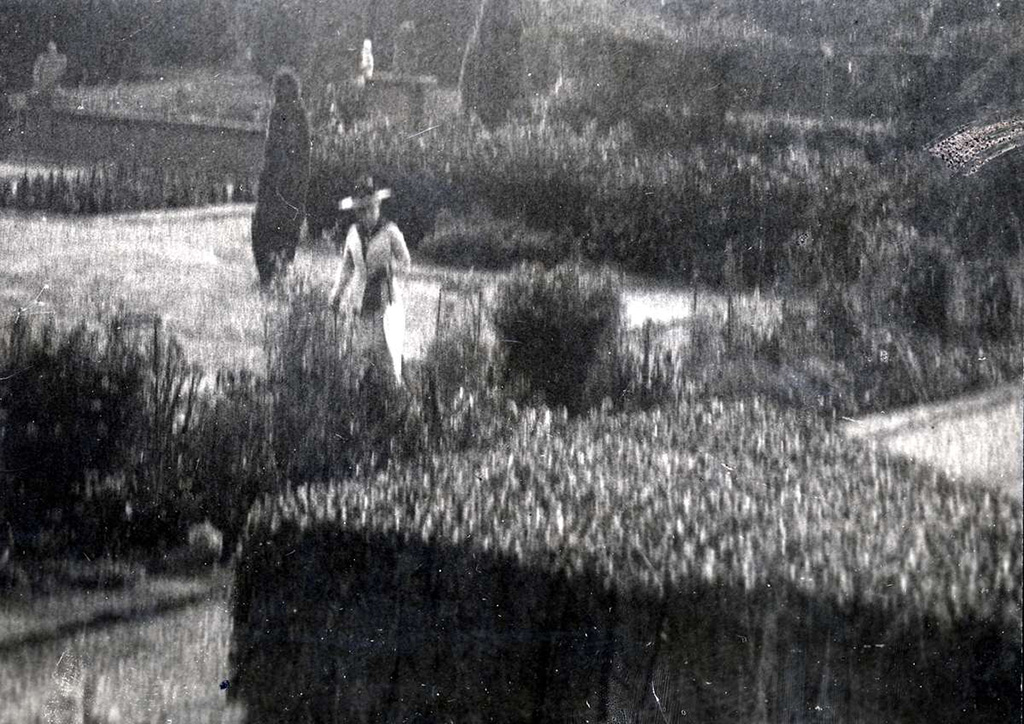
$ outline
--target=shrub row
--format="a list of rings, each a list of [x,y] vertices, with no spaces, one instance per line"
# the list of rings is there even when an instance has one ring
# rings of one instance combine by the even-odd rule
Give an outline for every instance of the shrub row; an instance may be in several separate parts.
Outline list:
[[[309,715],[315,721],[365,721],[412,716],[500,721],[553,720],[588,714],[602,720],[686,710],[700,720],[746,721],[829,715],[842,720],[894,718],[918,722],[953,716],[980,721],[1019,714],[1021,555],[1021,504],[992,492],[964,487],[850,444],[814,421],[755,402],[698,404],[683,410],[565,420],[531,412],[521,415],[507,446],[421,460],[366,481],[296,487],[262,500],[251,510],[236,578],[231,689],[262,719]]]
[[[979,178],[950,180],[937,162],[918,154],[879,151],[878,159],[868,160],[861,144],[839,140],[826,133],[793,131],[789,134],[739,123],[723,124],[717,138],[698,138],[681,147],[664,150],[643,148],[623,125],[603,134],[591,125],[578,131],[562,123],[534,120],[509,123],[491,133],[469,123],[448,123],[423,135],[405,136],[371,124],[317,139],[310,199],[310,228],[314,233],[333,224],[333,209],[345,182],[366,169],[399,191],[404,221],[415,228],[415,241],[433,228],[437,210],[443,206],[458,212],[480,203],[500,218],[515,219],[532,228],[570,239],[563,254],[577,248],[590,261],[615,263],[632,270],[688,279],[696,274],[706,283],[765,287],[782,279],[810,285],[826,278],[844,282],[859,278],[873,230],[880,223],[901,224],[920,230],[923,241],[937,240],[945,248],[967,258],[1015,254],[1019,245],[1020,214],[995,207],[987,200],[1000,196],[1002,186],[1019,186],[1019,160],[1005,159]],[[729,280],[725,272],[730,252],[737,273]]]
[[[185,207],[230,203],[248,203],[256,200],[253,180],[245,179],[236,186],[209,173],[193,172],[173,172],[119,165],[111,169],[94,168],[88,173],[67,174],[64,170],[31,176],[26,172],[18,179],[5,181],[0,187],[0,206],[22,210],[84,215]]]
[[[466,267],[485,270],[508,270],[519,264],[539,264],[551,268],[571,257],[572,239],[557,233],[530,229],[515,221],[496,218],[484,209],[473,209],[462,217],[443,210],[439,213],[433,232],[426,237],[419,246],[420,253],[435,263],[452,267]]]

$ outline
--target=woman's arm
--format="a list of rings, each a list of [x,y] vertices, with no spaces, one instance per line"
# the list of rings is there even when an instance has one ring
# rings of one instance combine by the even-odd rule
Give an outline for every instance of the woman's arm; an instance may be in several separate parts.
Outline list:
[[[391,224],[390,233],[390,241],[393,272],[404,274],[409,272],[411,268],[411,258],[402,233],[396,225]]]
[[[329,300],[331,307],[337,309],[340,303],[340,298],[342,293],[352,276],[363,261],[359,248],[360,240],[355,226],[353,225],[348,230],[345,243],[337,269],[334,283],[331,290]]]

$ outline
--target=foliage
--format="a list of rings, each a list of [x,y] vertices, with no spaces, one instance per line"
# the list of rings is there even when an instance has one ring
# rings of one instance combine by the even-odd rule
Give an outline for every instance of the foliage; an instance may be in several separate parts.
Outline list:
[[[499,287],[492,314],[506,382],[528,399],[537,396],[553,408],[565,407],[573,414],[578,414],[610,392],[594,385],[603,357],[612,351],[616,342],[622,311],[619,285],[608,272],[593,272],[579,265],[562,265],[547,273],[532,266],[521,268]]]
[[[298,277],[291,280],[282,314],[271,319],[266,343],[268,407],[271,423],[270,437],[276,466],[285,480],[318,480],[349,476],[359,469],[375,469],[385,465],[392,456],[412,455],[421,441],[418,405],[406,391],[391,384],[385,371],[374,366],[372,356],[350,332],[352,321],[332,314],[322,290],[309,280]]]
[[[482,288],[443,281],[441,299],[462,298],[443,307],[439,300],[437,330],[424,355],[412,368],[414,392],[422,401],[431,453],[454,451],[500,445],[506,436],[509,423],[517,409],[497,380],[498,362],[493,344],[485,335],[487,331],[487,309]],[[457,304],[466,312],[454,315]]]
[[[591,709],[597,717],[682,706],[705,720],[763,720],[818,705],[844,719],[889,718],[922,722],[951,710],[978,721],[1019,712],[1021,511],[1019,502],[983,489],[961,486],[848,441],[811,418],[753,401],[727,404],[711,401],[665,411],[564,420],[529,411],[521,416],[506,444],[456,455],[426,458],[358,483],[299,486],[262,500],[251,511],[236,580],[232,687],[253,709],[272,718],[278,707],[311,707],[329,720],[367,720],[392,705],[399,715],[454,717],[471,710],[504,720],[502,713],[530,711],[554,719]],[[797,666],[809,685],[792,700],[785,687]],[[379,631],[380,611],[392,611],[394,626]],[[803,642],[798,656],[784,654],[793,640]],[[659,700],[646,695],[654,680]],[[712,692],[693,682],[714,681]]]
[[[4,48],[0,71],[0,90],[23,91],[31,87],[33,62],[51,38],[68,58],[68,69],[65,83],[72,86],[82,83],[113,82],[137,78],[146,66],[166,64],[210,64],[224,60],[233,49],[228,41],[228,3],[203,0],[164,0],[160,2],[123,2],[119,0],[93,0],[85,9],[75,0],[28,0],[0,5],[0,47]]]
[[[826,418],[851,417],[895,410],[908,406],[950,399],[1021,379],[1020,331],[997,337],[986,334],[977,322],[984,291],[957,304],[949,300],[950,309],[966,306],[966,311],[950,316],[947,329],[933,330],[909,323],[900,313],[902,301],[897,295],[887,304],[874,301],[878,296],[894,294],[890,287],[879,290],[869,285],[851,288],[823,287],[805,304],[787,301],[780,321],[765,323],[741,321],[699,320],[688,326],[686,340],[674,343],[654,329],[642,338],[630,337],[619,356],[650,361],[637,369],[635,365],[622,375],[631,390],[643,379],[651,379],[660,399],[690,401],[718,398],[746,400],[758,395],[780,406],[818,413]],[[1019,309],[1024,298],[1018,289],[1013,296],[1014,309]]]
[[[206,519],[224,534],[223,555],[231,555],[248,507],[259,495],[276,490],[284,481],[343,478],[442,449],[468,447],[501,437],[504,412],[492,396],[489,354],[480,340],[484,311],[478,308],[474,347],[462,349],[462,369],[441,368],[459,360],[446,351],[461,344],[458,336],[444,336],[424,365],[410,365],[407,386],[396,390],[371,369],[374,357],[347,336],[347,320],[333,317],[321,290],[302,277],[294,277],[271,302],[266,322],[264,373],[225,370],[209,377],[188,361],[178,341],[164,333],[161,319],[122,312],[102,320],[99,332],[83,325],[70,332],[23,316],[9,326],[0,353],[0,432],[4,494],[0,511],[0,525],[13,525],[18,550],[36,556],[150,554],[167,552],[185,543],[189,526]]]

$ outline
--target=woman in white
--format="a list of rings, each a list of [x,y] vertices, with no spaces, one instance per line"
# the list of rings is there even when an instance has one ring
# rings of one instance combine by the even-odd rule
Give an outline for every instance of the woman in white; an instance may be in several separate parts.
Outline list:
[[[410,269],[411,259],[403,236],[397,225],[381,216],[381,201],[391,196],[388,189],[375,189],[372,177],[365,177],[359,182],[354,195],[339,202],[339,208],[356,210],[359,221],[348,230],[329,300],[333,310],[344,309],[353,324],[353,339],[369,347],[372,364],[391,367],[397,380],[401,384],[405,316],[400,280]]]

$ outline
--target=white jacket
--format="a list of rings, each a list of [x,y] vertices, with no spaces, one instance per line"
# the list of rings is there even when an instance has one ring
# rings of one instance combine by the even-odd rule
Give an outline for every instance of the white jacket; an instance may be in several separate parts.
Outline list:
[[[356,225],[349,227],[330,296],[332,303],[338,303],[341,308],[357,313],[361,311],[362,302],[368,278],[376,271],[385,271],[390,267],[396,278],[408,272],[411,266],[411,259],[402,233],[394,222],[383,222],[372,236],[365,248]],[[395,286],[396,297],[401,294],[400,284]]]

